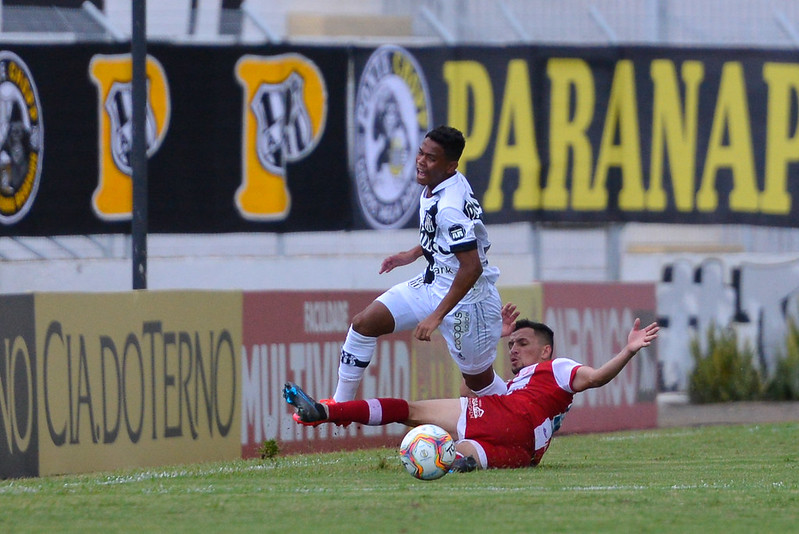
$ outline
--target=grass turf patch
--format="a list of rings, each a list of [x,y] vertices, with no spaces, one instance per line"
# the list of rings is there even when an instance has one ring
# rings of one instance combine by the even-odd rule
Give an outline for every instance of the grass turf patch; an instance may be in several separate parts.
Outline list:
[[[799,492],[799,423],[720,426],[556,437],[538,468],[452,474],[436,481],[418,481],[406,474],[399,462],[397,451],[386,449],[278,457],[271,460],[243,460],[97,474],[0,481],[0,530],[18,532],[93,531],[358,532],[421,532],[444,529],[457,532],[620,532],[695,532],[794,531],[794,512]]]

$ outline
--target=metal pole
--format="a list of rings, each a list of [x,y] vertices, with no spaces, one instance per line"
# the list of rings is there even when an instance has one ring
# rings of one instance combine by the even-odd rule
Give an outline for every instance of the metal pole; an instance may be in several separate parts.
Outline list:
[[[606,230],[606,280],[617,282],[621,281],[622,230],[624,224],[616,222],[607,223]]]
[[[146,136],[145,130],[147,94],[146,71],[146,0],[132,0],[132,105],[133,135],[131,159],[133,194],[132,225],[132,247],[133,289],[147,289],[147,240],[148,206]]]

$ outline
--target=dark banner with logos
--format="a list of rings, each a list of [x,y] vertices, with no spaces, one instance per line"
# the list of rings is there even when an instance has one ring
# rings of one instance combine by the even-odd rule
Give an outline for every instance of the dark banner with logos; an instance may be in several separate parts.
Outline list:
[[[148,94],[146,117],[149,197],[149,231],[158,233],[333,230],[352,227],[345,138],[347,50],[339,48],[221,47],[150,45],[147,58]],[[129,48],[115,45],[63,45],[59,46],[15,46],[0,50],[0,143],[0,235],[45,235],[129,232],[132,211],[131,152],[132,115],[131,58]]]
[[[792,202],[793,193],[799,193],[799,64],[789,51],[628,47],[572,48],[529,47],[385,48],[355,51],[356,93],[352,121],[356,134],[351,165],[362,217],[370,228],[413,224],[413,206],[399,213],[405,197],[388,186],[399,175],[411,190],[412,160],[422,131],[444,122],[463,130],[467,141],[459,167],[470,180],[488,223],[531,221],[598,223],[617,221],[700,223],[740,223],[794,227],[799,221],[799,210]],[[407,151],[387,158],[381,146],[407,146]],[[400,162],[408,166],[401,175]]]
[[[459,166],[471,182],[489,223],[528,221],[599,223],[620,221],[797,225],[799,210],[791,203],[799,184],[799,63],[790,51],[632,47],[445,47],[205,46],[153,44],[148,47],[146,129],[148,153],[149,231],[157,233],[275,232],[414,227],[420,187],[415,182],[415,154],[426,131],[442,123],[462,129],[468,141]],[[129,233],[132,209],[131,161],[132,95],[129,47],[114,44],[0,45],[0,236]]]

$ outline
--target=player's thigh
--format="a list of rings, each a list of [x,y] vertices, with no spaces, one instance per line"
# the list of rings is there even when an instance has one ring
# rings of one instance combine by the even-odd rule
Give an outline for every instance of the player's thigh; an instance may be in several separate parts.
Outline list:
[[[377,300],[385,306],[394,318],[394,331],[403,331],[413,329],[423,319],[432,312],[431,300],[428,287],[422,283],[421,277],[397,284],[379,296]]]
[[[470,304],[460,304],[446,316],[439,329],[447,344],[451,355],[463,373],[468,374],[478,374],[490,367],[495,359],[502,326],[501,311],[501,306],[498,300],[482,301]]]
[[[462,407],[460,399],[437,399],[431,400],[413,401],[409,403],[409,414],[408,423],[412,425],[417,425],[430,423],[440,426],[449,432],[453,437],[457,436],[458,424],[461,414]]]

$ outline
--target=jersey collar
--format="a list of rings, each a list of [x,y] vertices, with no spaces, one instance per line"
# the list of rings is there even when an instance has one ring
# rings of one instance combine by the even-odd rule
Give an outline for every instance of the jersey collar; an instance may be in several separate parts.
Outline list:
[[[538,363],[537,363],[525,367],[521,369],[517,375],[517,377],[522,377],[533,374],[535,370],[538,365]]]
[[[443,181],[437,186],[432,190],[431,195],[435,194],[441,190],[447,187],[455,184],[459,180],[457,180],[460,175],[460,171],[456,171],[452,176]]]

